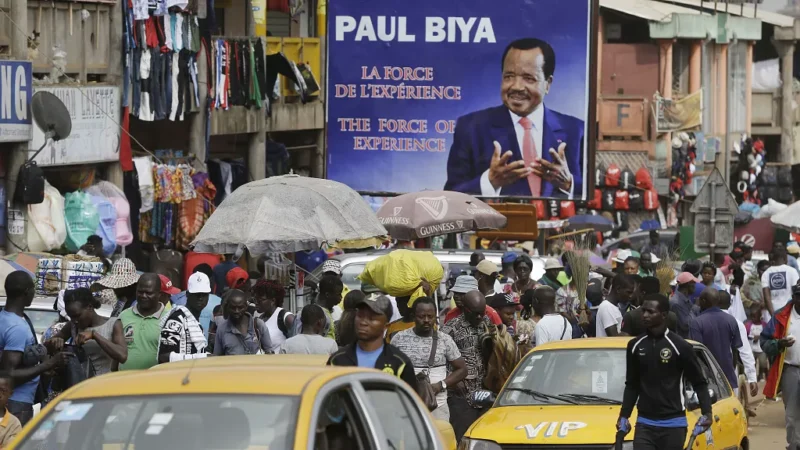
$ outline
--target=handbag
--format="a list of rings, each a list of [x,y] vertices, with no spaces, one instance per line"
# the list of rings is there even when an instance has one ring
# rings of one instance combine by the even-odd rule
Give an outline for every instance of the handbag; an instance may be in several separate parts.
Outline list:
[[[431,350],[427,369],[420,372],[416,375],[417,381],[417,393],[430,412],[431,411],[435,410],[438,406],[436,395],[430,381],[429,372],[431,367],[434,365],[436,352],[438,341],[438,332],[434,330],[433,334]]]

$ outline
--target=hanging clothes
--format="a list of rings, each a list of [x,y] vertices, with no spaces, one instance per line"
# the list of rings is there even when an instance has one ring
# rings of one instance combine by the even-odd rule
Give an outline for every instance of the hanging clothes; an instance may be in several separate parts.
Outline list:
[[[209,61],[212,68],[209,79],[213,81],[213,87],[210,87],[210,92],[213,97],[212,108],[227,110],[231,105],[260,108],[267,97],[265,88],[267,84],[263,44],[261,39],[244,40],[226,39],[216,39],[212,41]]]

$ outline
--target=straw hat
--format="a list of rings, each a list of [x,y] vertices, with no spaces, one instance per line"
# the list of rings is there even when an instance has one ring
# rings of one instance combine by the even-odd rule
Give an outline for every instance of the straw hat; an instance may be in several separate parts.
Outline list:
[[[99,280],[98,283],[110,289],[116,289],[126,287],[138,282],[140,276],[137,272],[134,264],[129,258],[121,258],[114,263],[109,274]]]

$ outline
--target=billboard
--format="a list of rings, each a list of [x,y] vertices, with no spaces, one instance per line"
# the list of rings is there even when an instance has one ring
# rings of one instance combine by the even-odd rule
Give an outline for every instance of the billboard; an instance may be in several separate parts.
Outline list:
[[[378,2],[371,0],[336,0],[328,3],[327,151],[326,177],[346,184],[363,193],[400,193],[431,189],[447,189],[488,197],[586,198],[593,184],[596,81],[595,47],[597,0],[508,0],[499,3],[473,0]]]
[[[0,142],[25,142],[31,138],[32,118],[30,107],[33,89],[32,80],[32,63],[28,61],[19,61],[1,60],[0,65]]]

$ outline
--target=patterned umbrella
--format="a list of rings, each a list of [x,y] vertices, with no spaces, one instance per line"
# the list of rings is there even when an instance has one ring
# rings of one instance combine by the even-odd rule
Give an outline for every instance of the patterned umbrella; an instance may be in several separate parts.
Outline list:
[[[193,242],[194,251],[211,253],[232,254],[245,247],[254,255],[319,249],[325,243],[343,248],[362,248],[379,245],[386,239],[387,231],[379,222],[367,203],[355,191],[343,184],[334,181],[291,175],[284,175],[250,182],[240,187],[225,199],[208,220]]]
[[[389,199],[379,210],[377,214],[379,219],[394,239],[407,241],[452,233],[480,230],[497,230],[506,226],[507,218],[482,201],[467,194],[448,191],[423,191],[406,194]]]
[[[4,279],[11,273],[15,271],[22,270],[26,272],[34,279],[35,267],[34,265],[34,270],[30,270],[26,267],[17,263],[17,262],[4,258],[0,258],[0,279]],[[4,287],[1,283],[0,285],[0,296],[4,296],[6,295]],[[15,254],[10,256],[16,256]]]

